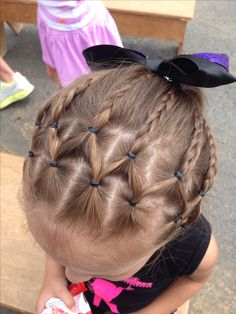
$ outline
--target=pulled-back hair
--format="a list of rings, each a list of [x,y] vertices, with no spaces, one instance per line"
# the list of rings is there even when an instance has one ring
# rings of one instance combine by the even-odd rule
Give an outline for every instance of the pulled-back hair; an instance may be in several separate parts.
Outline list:
[[[176,86],[153,74],[142,65],[132,65],[120,68],[95,72],[80,78],[71,85],[61,90],[42,106],[38,113],[29,156],[26,160],[24,166],[23,188],[24,204],[30,228],[41,228],[45,233],[45,226],[40,226],[40,216],[46,217],[46,224],[66,225],[68,229],[78,232],[116,237],[135,235],[144,230],[153,233],[153,245],[164,243],[172,239],[179,232],[181,224],[189,224],[196,220],[200,211],[202,198],[211,188],[217,171],[216,158],[216,151],[212,135],[202,115],[202,97],[198,88],[187,86]]]

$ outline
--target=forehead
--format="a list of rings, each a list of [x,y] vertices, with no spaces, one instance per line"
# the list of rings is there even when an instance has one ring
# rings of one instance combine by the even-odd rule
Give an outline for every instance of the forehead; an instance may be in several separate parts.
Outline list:
[[[78,275],[85,276],[93,277],[110,278],[117,278],[114,280],[122,280],[119,278],[125,278],[130,276],[134,274],[138,271],[145,265],[152,255],[153,255],[154,251],[149,252],[145,254],[141,254],[140,256],[128,254],[125,258],[118,250],[118,254],[114,257],[113,251],[107,249],[101,252],[95,251],[88,255],[84,254],[86,252],[76,251],[72,252],[71,255],[66,256],[61,252],[55,257],[60,263]]]
[[[139,237],[132,237],[124,239],[105,239],[101,237],[95,239],[84,236],[72,235],[68,244],[66,241],[64,234],[63,237],[59,237],[58,241],[62,243],[57,245],[57,250],[53,253],[55,258],[59,260],[62,264],[74,266],[86,271],[90,269],[99,272],[105,271],[103,269],[112,270],[118,266],[122,269],[147,259],[153,252],[153,248],[148,247]]]
[[[84,234],[74,226],[64,223],[58,223],[54,220],[43,218],[41,221],[44,221],[44,223],[33,225],[31,229],[36,240],[45,251],[63,265],[71,265],[86,269],[88,265],[93,269],[97,269],[96,273],[105,269],[112,270],[118,266],[123,267],[133,264],[140,260],[144,259],[144,260],[154,252],[153,241],[153,233],[143,231],[136,234],[118,238],[114,236],[101,235],[95,238],[88,234]]]

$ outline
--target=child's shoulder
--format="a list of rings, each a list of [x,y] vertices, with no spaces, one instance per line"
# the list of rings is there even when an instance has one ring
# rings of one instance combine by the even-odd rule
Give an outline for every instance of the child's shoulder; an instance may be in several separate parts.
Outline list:
[[[206,251],[203,258],[198,266],[193,273],[192,273],[188,276],[193,280],[197,282],[204,282],[207,280],[218,260],[218,250],[216,241],[214,236],[212,233],[211,237],[210,242]]]
[[[206,278],[205,274],[210,273],[217,260],[217,248],[215,240],[212,234],[211,227],[206,218],[201,214],[198,219],[191,225],[183,227],[180,234],[175,239],[170,242],[162,249],[157,251],[149,260],[142,269],[141,268],[135,276],[140,277],[146,280],[151,280],[156,283],[158,287],[166,287],[178,277],[181,276],[187,276],[197,281],[198,277],[200,282]],[[212,252],[214,253],[213,259],[208,259]]]
[[[182,269],[182,274],[187,275],[193,273],[197,268],[201,262],[205,255],[211,242],[212,232],[210,224],[204,216],[200,215],[199,217],[193,224],[183,227],[181,232],[179,236],[168,244],[165,250],[165,254],[172,256],[175,261],[177,265],[181,265],[180,269]]]

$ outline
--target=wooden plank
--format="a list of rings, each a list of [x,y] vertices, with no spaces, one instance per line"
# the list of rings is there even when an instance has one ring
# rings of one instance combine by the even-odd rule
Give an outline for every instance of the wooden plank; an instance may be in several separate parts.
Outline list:
[[[13,0],[1,0],[1,7],[0,20],[3,21],[13,22],[24,23],[36,24],[37,18],[37,5],[36,0],[17,0],[11,1]]]
[[[22,174],[23,158],[2,153],[0,154],[1,168],[0,180],[1,186],[1,289],[0,300],[1,304],[27,312],[34,312],[34,307],[35,301],[41,287],[44,264],[44,254],[32,238],[26,226],[24,214],[19,205],[17,197],[20,187]]]
[[[19,34],[23,27],[23,24],[22,23],[12,22],[7,22],[7,23],[12,30],[17,34]]]
[[[130,14],[126,13],[124,19],[124,14],[120,12],[114,12],[112,15],[118,27],[119,31],[121,35],[135,36],[139,36],[147,38],[160,39],[168,40],[172,41],[183,42],[186,28],[186,21],[183,20],[173,19],[168,20],[163,18],[156,18],[152,16],[143,16]]]
[[[195,5],[196,1],[194,0],[151,0],[153,1],[145,0],[137,0],[133,1],[121,0],[105,0],[103,1],[108,9],[115,12],[119,11],[120,12],[127,12],[136,14],[160,16],[165,17],[172,17],[182,19],[186,19],[188,20],[193,18],[194,16]]]
[[[0,3],[4,3],[2,2],[9,3],[17,3],[30,4],[35,3],[38,1],[36,0],[0,0]]]

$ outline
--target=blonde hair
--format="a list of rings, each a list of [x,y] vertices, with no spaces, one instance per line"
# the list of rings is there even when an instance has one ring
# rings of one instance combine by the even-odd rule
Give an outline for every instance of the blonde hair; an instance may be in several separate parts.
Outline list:
[[[61,90],[42,106],[38,113],[35,130],[32,139],[31,152],[24,165],[23,190],[24,204],[29,226],[40,226],[40,216],[47,216],[46,224],[52,222],[56,225],[68,225],[66,229],[95,235],[106,234],[113,238],[139,234],[141,230],[153,232],[153,245],[163,244],[169,241],[178,234],[181,224],[190,224],[198,217],[203,196],[212,187],[217,170],[216,148],[209,128],[202,115],[202,97],[198,88],[187,86],[176,86],[160,78],[141,65],[132,65],[121,68],[96,72],[81,78],[68,87]]]

